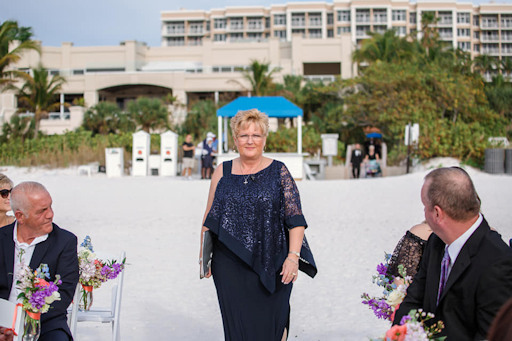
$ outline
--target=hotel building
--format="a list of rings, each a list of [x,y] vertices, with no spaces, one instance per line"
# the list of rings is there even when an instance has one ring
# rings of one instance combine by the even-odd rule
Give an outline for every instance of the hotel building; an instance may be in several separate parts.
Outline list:
[[[512,57],[512,4],[491,3],[476,5],[469,2],[442,1],[364,0],[335,0],[331,2],[291,2],[268,7],[258,6],[227,7],[222,9],[162,11],[160,15],[161,27],[161,46],[151,47],[137,41],[127,41],[118,46],[75,47],[72,43],[64,43],[59,47],[44,46],[41,56],[34,52],[28,52],[16,66],[22,70],[29,70],[40,62],[54,74],[60,74],[67,79],[60,101],[71,103],[73,99],[84,97],[87,108],[105,100],[116,102],[121,107],[139,96],[162,97],[171,92],[182,105],[173,106],[174,119],[179,122],[184,118],[191,103],[204,99],[227,101],[249,93],[249,85],[241,73],[253,60],[270,63],[271,67],[277,67],[281,70],[274,75],[277,82],[286,74],[301,75],[308,79],[328,81],[336,77],[349,78],[356,76],[357,70],[350,57],[361,41],[369,37],[367,32],[383,32],[392,28],[401,36],[421,31],[421,17],[423,12],[434,12],[438,20],[436,24],[441,40],[454,47],[469,52],[473,58],[481,54],[486,54],[497,59]],[[49,133],[57,133],[81,121],[80,110],[72,107],[70,112],[63,106],[60,113],[52,113],[49,120],[42,121],[42,129]],[[17,108],[15,93],[7,92],[0,95],[0,125],[8,121]]]

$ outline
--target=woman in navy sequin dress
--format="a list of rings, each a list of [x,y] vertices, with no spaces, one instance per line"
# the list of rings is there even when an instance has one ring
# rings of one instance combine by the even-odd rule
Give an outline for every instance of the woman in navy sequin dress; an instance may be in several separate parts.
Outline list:
[[[241,111],[231,120],[234,142],[241,157],[222,163],[213,174],[202,231],[209,229],[214,233],[214,244],[211,270],[207,277],[212,275],[216,286],[226,340],[278,341],[288,339],[290,307],[289,302],[293,282],[297,279],[299,269],[314,278],[317,271],[311,251],[303,233],[307,226],[301,207],[299,194],[295,183],[284,163],[262,156],[268,130],[268,117],[256,109]]]

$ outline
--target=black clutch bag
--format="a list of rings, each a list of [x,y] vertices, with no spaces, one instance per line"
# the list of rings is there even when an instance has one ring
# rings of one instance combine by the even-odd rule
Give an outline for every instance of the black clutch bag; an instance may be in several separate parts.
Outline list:
[[[203,232],[202,252],[202,256],[200,270],[200,279],[204,278],[206,274],[208,274],[209,270],[211,266],[211,262],[213,247],[213,243],[211,233],[213,233],[208,230]]]

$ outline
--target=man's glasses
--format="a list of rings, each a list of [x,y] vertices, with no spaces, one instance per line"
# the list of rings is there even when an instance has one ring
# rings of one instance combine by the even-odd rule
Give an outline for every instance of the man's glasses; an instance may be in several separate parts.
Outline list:
[[[8,197],[10,193],[11,193],[12,189],[2,189],[1,191],[0,189],[0,194],[3,199],[9,198]]]
[[[242,134],[243,135],[238,135],[238,140],[242,142],[247,142],[251,137],[253,141],[257,142],[261,141],[263,137],[262,135],[256,134],[252,135]]]

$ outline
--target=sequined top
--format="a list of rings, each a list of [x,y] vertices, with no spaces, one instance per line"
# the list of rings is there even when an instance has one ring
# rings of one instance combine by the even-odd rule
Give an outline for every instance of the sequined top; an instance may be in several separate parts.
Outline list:
[[[406,232],[406,233],[398,243],[389,262],[387,273],[394,276],[399,276],[398,269],[398,265],[402,264],[406,269],[406,275],[413,277],[417,273],[426,243],[427,242],[409,231]]]
[[[204,224],[217,236],[219,240],[251,267],[259,276],[262,283],[269,292],[273,293],[275,289],[276,277],[280,272],[282,265],[288,254],[288,230],[298,226],[307,226],[301,207],[299,192],[293,179],[286,166],[281,162],[274,160],[268,167],[252,175],[240,175],[232,174],[232,161],[223,162],[223,176],[218,182],[213,202]],[[298,268],[314,278],[317,271],[313,257],[305,236],[304,236]]]

